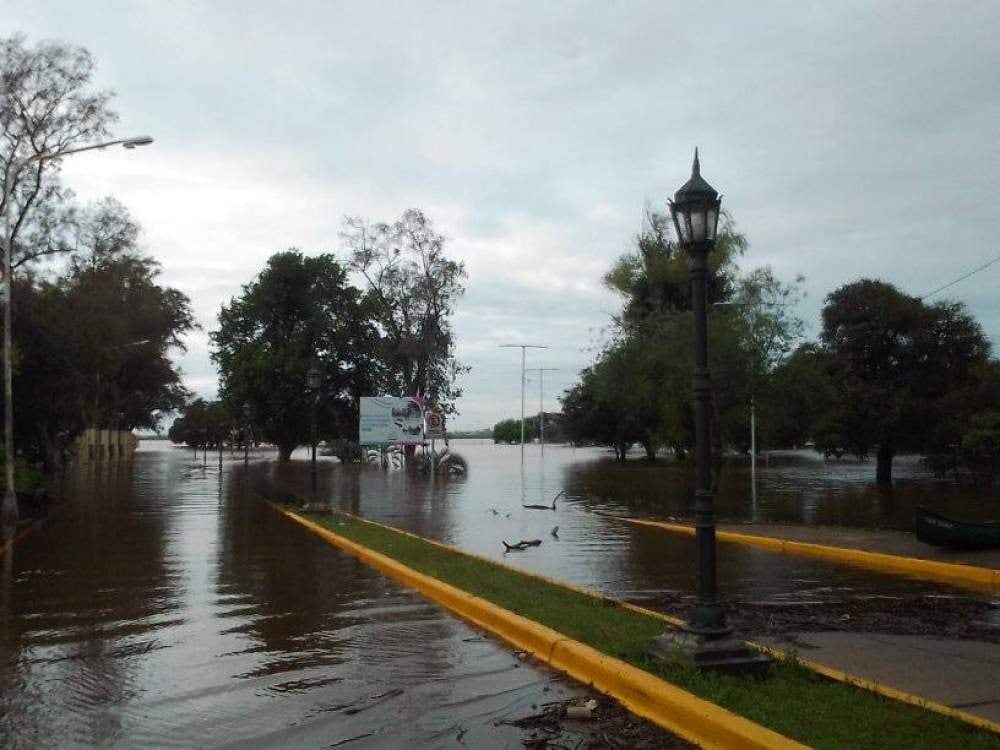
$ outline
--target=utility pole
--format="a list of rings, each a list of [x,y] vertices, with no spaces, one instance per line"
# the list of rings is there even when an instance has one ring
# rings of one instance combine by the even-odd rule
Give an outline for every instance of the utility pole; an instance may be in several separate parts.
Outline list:
[[[560,368],[533,368],[526,371],[529,372],[537,372],[539,375],[539,419],[540,441],[541,453],[544,454],[544,447],[545,443],[544,434],[544,407],[543,402],[544,396],[543,394],[544,372],[549,371],[549,372],[558,371]]]
[[[521,463],[522,472],[523,474],[524,460],[525,428],[525,382],[526,348],[548,349],[546,345],[522,344],[503,344],[499,348],[520,348],[522,353],[521,390],[521,437],[520,441]]]

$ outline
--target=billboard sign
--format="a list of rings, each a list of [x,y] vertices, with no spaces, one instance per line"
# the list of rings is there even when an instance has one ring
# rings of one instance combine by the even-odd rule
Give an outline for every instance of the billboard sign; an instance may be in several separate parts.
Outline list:
[[[360,405],[359,444],[364,445],[419,444],[423,442],[424,417],[419,400],[408,397],[361,397]]]

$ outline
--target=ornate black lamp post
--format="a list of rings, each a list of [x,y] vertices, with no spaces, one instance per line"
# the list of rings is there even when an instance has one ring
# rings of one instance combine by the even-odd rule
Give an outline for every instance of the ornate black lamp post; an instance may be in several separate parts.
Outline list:
[[[678,239],[689,255],[694,335],[694,358],[693,389],[695,416],[695,447],[696,469],[695,514],[698,578],[697,603],[688,624],[692,631],[703,635],[728,634],[724,609],[719,603],[717,587],[714,500],[711,487],[710,424],[711,382],[708,368],[707,307],[708,255],[715,243],[721,197],[700,175],[700,165],[696,149],[691,178],[676,192],[670,208]]]
[[[698,153],[696,148],[691,177],[674,195],[670,208],[678,240],[689,256],[694,342],[693,390],[695,417],[695,452],[696,466],[695,515],[698,580],[696,603],[682,634],[665,634],[654,643],[654,651],[661,653],[681,650],[689,652],[697,665],[703,668],[739,671],[764,669],[770,661],[749,650],[746,644],[730,637],[732,630],[727,626],[725,611],[719,600],[717,582],[715,513],[711,481],[711,449],[710,432],[711,382],[708,366],[707,306],[708,256],[714,247],[722,198],[701,176]]]
[[[315,503],[317,492],[317,468],[316,461],[317,439],[317,412],[319,405],[319,391],[322,380],[322,373],[317,366],[313,364],[307,372],[307,385],[314,398],[312,413],[310,437],[311,451],[311,493],[310,502]]]

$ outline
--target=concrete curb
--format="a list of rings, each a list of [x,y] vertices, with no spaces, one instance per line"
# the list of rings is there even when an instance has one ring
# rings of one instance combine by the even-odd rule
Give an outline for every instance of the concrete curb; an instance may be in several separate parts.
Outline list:
[[[1000,734],[1000,724],[992,721],[913,694],[880,684],[872,680],[828,667],[819,663],[794,656],[779,648],[748,641],[750,647],[779,659],[794,658],[798,664],[827,678],[959,720],[976,727]],[[447,551],[476,559],[549,584],[573,591],[609,604],[660,620],[671,627],[679,627],[685,623],[681,618],[619,600],[579,586],[520,568],[428,538],[344,511],[338,510],[341,515],[430,544]],[[608,516],[615,519],[628,520],[620,517]],[[682,529],[690,528],[678,525]]]
[[[815,557],[912,577],[934,580],[984,591],[995,594],[1000,592],[1000,571],[988,568],[873,552],[727,531],[716,531],[716,538],[722,541],[758,547],[781,553]],[[625,517],[604,513],[599,513],[604,517],[635,525],[657,528],[672,532],[694,535],[694,528],[685,524],[673,523]]]
[[[519,649],[527,651],[556,669],[616,699],[631,711],[703,747],[710,748],[801,748],[805,746],[708,702],[650,674],[562,635],[558,632],[419,572],[389,557],[350,540],[291,511],[271,504],[279,512],[327,541],[395,579],[415,589],[473,624],[498,636]]]

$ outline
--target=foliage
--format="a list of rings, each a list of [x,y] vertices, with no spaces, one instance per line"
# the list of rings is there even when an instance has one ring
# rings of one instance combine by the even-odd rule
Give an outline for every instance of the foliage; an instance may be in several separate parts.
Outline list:
[[[502,420],[494,425],[491,435],[494,443],[519,444],[521,440],[521,420],[516,418]],[[563,414],[546,412],[544,416],[545,443],[559,443],[567,440],[563,427]],[[530,443],[540,439],[541,433],[541,427],[539,415],[525,416],[525,442]]]
[[[378,355],[378,335],[371,321],[377,315],[373,301],[347,282],[347,270],[330,254],[308,257],[293,249],[271,256],[264,270],[219,312],[219,329],[210,333],[214,348],[212,356],[221,371],[220,397],[235,411],[246,403],[251,409],[255,432],[278,447],[281,460],[287,460],[296,446],[309,443],[311,419],[317,418],[320,439],[355,434],[358,397],[378,391],[385,381]],[[314,365],[322,372],[319,394],[309,392],[306,373]]]
[[[521,440],[521,423],[520,419],[505,419],[495,424],[492,431],[492,438],[494,443],[519,444]],[[531,442],[537,435],[530,433],[526,420],[525,425],[525,442]]]
[[[666,312],[690,311],[691,307],[688,260],[683,250],[670,237],[672,222],[669,216],[647,209],[642,230],[634,237],[635,250],[620,257],[603,279],[606,287],[622,296],[625,301],[623,314],[616,320],[621,328],[630,328]],[[735,259],[743,253],[748,244],[745,236],[737,232],[730,216],[723,214],[715,248],[709,259],[708,302],[712,304],[726,300],[732,296],[736,273]]]
[[[455,345],[451,322],[455,302],[464,294],[465,264],[448,259],[444,253],[444,239],[420,210],[410,208],[394,223],[374,223],[355,217],[345,219],[341,236],[350,253],[350,268],[365,278],[381,333],[380,355],[386,367],[387,391],[399,395],[425,395],[433,408],[446,414],[455,414],[455,401],[462,393],[455,383],[458,375],[468,370],[453,359]]]
[[[32,162],[30,166],[13,174],[12,165],[37,154],[59,154],[105,137],[118,116],[108,107],[112,93],[92,89],[95,61],[85,49],[56,42],[44,42],[28,47],[23,36],[16,35],[0,39],[0,172],[10,180],[10,193],[0,196],[0,201],[11,201],[12,264],[15,268],[36,259],[69,249],[66,234],[73,217],[68,191],[58,181],[59,158]]]
[[[218,401],[209,402],[199,398],[187,403],[181,415],[175,420],[168,433],[168,438],[173,442],[179,444],[183,443],[196,448],[218,448],[234,435],[240,420],[233,416],[222,402]]]
[[[44,460],[50,470],[58,467],[71,441],[86,427],[125,429],[156,428],[160,415],[182,407],[187,393],[170,358],[171,350],[183,348],[182,336],[195,327],[188,299],[181,292],[158,284],[159,264],[138,251],[139,228],[120,204],[108,200],[81,214],[78,246],[64,270],[44,279],[29,271],[14,281],[15,428],[18,448],[31,458]],[[87,227],[109,222],[126,229],[113,244],[99,240]]]
[[[343,463],[359,463],[364,461],[364,453],[361,446],[355,441],[344,438],[337,438],[326,442],[326,454],[331,455],[337,458]]]
[[[771,377],[765,380],[756,397],[758,407],[758,440],[764,445],[788,447],[803,446],[812,439],[818,451],[834,454],[842,450],[829,423],[828,415],[834,410],[837,398],[829,371],[825,352],[814,343],[804,343],[775,368]]]
[[[822,313],[823,325],[821,337],[835,393],[826,431],[842,446],[861,456],[877,450],[877,482],[891,483],[892,459],[899,451],[926,451],[943,440],[941,426],[956,416],[954,394],[974,385],[974,380],[989,361],[990,346],[980,326],[959,303],[924,304],[919,298],[908,296],[886,282],[865,279],[842,286],[829,295]]]
[[[621,257],[604,279],[607,286],[624,296],[623,313],[616,318],[616,335],[599,353],[593,365],[582,372],[579,383],[565,392],[562,402],[567,434],[575,441],[611,445],[621,461],[632,444],[642,444],[648,458],[654,458],[659,447],[669,447],[682,458],[693,444],[693,421],[690,388],[692,373],[692,324],[688,258],[669,237],[670,221],[666,216],[649,212],[643,229],[635,240],[636,250]],[[741,276],[734,260],[748,245],[728,215],[723,222],[716,248],[710,256],[709,297],[709,347],[713,386],[713,441],[717,460],[728,443],[749,448],[748,410],[751,399],[765,396],[770,373],[779,366],[802,333],[802,323],[788,309],[798,300],[800,279],[791,284],[781,282],[767,266]]]
[[[970,429],[962,436],[961,449],[962,462],[980,482],[993,485],[1000,476],[1000,412],[989,412],[972,417]]]

